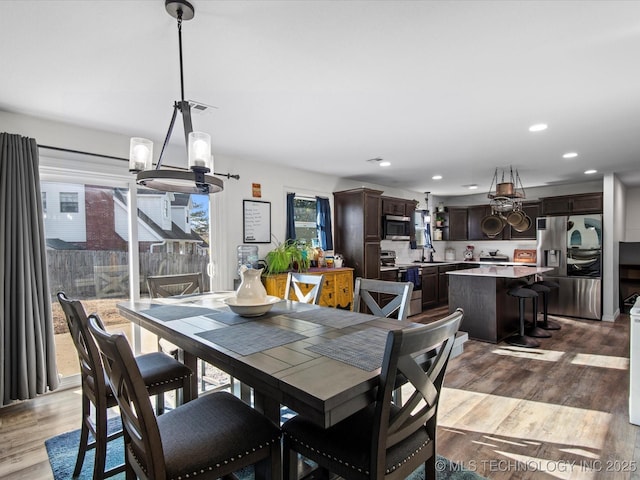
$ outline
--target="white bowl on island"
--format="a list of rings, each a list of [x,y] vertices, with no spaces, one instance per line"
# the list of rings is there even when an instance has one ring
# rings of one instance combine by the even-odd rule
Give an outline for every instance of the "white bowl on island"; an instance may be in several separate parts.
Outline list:
[[[255,317],[263,315],[269,311],[270,311],[274,304],[275,304],[283,300],[279,297],[267,295],[265,298],[253,303],[243,299],[238,300],[236,297],[230,297],[223,300],[224,303],[235,313],[241,316],[248,317]]]

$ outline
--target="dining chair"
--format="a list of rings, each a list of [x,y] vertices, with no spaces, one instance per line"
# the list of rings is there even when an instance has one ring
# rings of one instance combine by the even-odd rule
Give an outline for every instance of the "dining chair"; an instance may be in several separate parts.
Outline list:
[[[315,304],[319,304],[324,279],[324,275],[315,275],[289,272],[287,278],[284,297],[285,300],[295,300],[299,302]],[[291,298],[291,293],[295,294],[295,298]]]
[[[203,293],[203,278],[201,273],[188,273],[182,274],[151,276],[147,276],[147,282],[150,298],[165,298],[175,296]],[[207,384],[216,386],[214,389],[223,389],[233,385],[233,380],[230,376],[230,381],[228,384],[218,385],[218,382],[206,376],[206,362],[200,358],[200,368],[201,372],[200,381],[200,389],[205,392]],[[158,344],[159,350],[172,356],[178,360],[183,360],[184,356],[183,351],[176,345],[163,338],[158,338]]]
[[[409,305],[413,288],[413,282],[401,282],[366,279],[357,276],[355,282],[353,307],[355,312],[359,312],[361,308],[361,299],[373,315],[385,317],[393,317],[403,321],[408,317]],[[389,299],[391,295],[391,300],[385,304],[385,299]]]
[[[190,478],[215,479],[229,475],[247,466],[255,465],[256,478],[277,479],[281,468],[280,429],[259,412],[228,392],[214,392],[191,401],[158,417],[154,415],[144,387],[144,382],[126,337],[121,333],[110,334],[103,330],[98,315],[92,314],[89,318],[89,327],[100,349],[110,386],[116,397],[120,410],[124,431],[126,477],[155,480]]]
[[[388,332],[375,401],[370,405],[328,429],[323,428],[299,415],[285,422],[283,426],[283,480],[297,479],[298,454],[316,462],[319,467],[348,480],[382,479],[389,480],[404,480],[421,465],[425,465],[425,479],[436,479],[436,441],[437,411],[444,378],[456,334],[463,317],[462,309],[458,309],[453,313],[432,323],[411,328],[395,330]],[[402,406],[393,403],[394,385],[398,374],[406,378],[405,390],[412,394]],[[425,370],[422,363],[425,355],[430,357],[429,365]]]
[[[107,442],[122,436],[122,431],[107,434],[107,417],[108,409],[117,405],[117,401],[107,383],[98,348],[89,330],[86,312],[80,301],[69,299],[64,292],[58,292],[57,297],[65,315],[70,333],[79,358],[81,378],[82,400],[82,420],[79,449],[73,476],[78,476],[82,468],[86,452],[91,449],[95,449],[95,457],[93,475],[93,479],[103,479],[124,471],[124,464],[105,471]],[[191,369],[168,355],[158,352],[137,356],[135,360],[137,367],[141,373],[145,396],[157,396],[158,412],[163,413],[164,392],[181,389],[183,402],[191,401]],[[89,441],[89,434],[93,436],[94,441]],[[92,416],[92,405],[94,412]]]

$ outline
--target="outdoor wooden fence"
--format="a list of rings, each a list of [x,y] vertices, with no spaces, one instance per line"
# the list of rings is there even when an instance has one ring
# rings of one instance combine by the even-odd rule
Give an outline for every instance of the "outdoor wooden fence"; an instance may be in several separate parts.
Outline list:
[[[78,298],[129,297],[128,252],[118,251],[58,250],[47,250],[49,286],[53,296],[57,291],[63,290],[70,296]],[[140,287],[142,293],[148,293],[146,281],[148,275],[168,275],[200,272],[206,274],[209,255],[156,253],[145,252],[140,254]]]

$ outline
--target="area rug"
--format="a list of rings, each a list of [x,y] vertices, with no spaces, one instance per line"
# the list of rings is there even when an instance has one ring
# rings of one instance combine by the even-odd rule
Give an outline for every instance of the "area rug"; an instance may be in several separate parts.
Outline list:
[[[45,445],[55,480],[70,480],[72,476],[78,450],[78,444],[81,430],[73,430],[53,437],[45,441]],[[437,465],[437,480],[480,480],[484,478],[474,472],[466,470],[443,457],[438,456]],[[122,438],[109,442],[107,454],[107,469],[122,464],[124,456],[124,448]],[[79,480],[92,480],[94,451],[90,450],[86,455]],[[240,480],[254,480],[254,473],[252,468],[246,468],[236,474]],[[420,467],[406,479],[408,480],[424,480],[424,468]],[[109,422],[109,432],[114,431],[120,428],[120,418],[111,418]],[[124,480],[125,476],[124,473],[111,477],[115,480]]]

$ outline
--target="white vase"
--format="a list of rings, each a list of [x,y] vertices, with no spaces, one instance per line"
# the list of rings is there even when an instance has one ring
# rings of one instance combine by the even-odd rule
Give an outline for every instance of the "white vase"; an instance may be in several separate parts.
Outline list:
[[[241,283],[236,293],[237,302],[240,304],[252,305],[265,303],[267,299],[267,292],[261,280],[261,275],[264,269],[258,269],[248,268],[244,265],[240,267]]]

